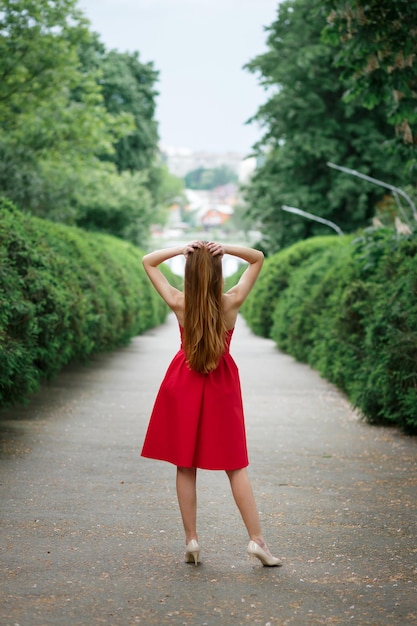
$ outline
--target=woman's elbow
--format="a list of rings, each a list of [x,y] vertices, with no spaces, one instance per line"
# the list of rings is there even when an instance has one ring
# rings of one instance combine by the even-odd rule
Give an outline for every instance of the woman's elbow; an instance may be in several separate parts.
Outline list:
[[[259,263],[262,267],[264,260],[264,253],[262,251],[258,250],[256,250],[257,254],[257,258],[256,262]]]

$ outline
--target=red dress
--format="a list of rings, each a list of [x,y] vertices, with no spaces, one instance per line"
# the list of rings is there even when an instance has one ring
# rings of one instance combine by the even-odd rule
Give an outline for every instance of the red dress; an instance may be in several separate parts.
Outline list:
[[[226,348],[216,369],[205,375],[192,370],[188,367],[182,345],[169,366],[156,398],[141,454],[145,457],[167,461],[178,466],[217,470],[231,470],[246,467],[248,463],[243,407],[238,369],[228,350],[234,329],[227,331]],[[180,326],[182,340],[183,331]]]

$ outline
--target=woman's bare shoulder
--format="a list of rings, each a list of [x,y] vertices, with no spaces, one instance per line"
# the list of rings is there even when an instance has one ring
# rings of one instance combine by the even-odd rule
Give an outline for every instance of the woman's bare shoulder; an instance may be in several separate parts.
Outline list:
[[[184,324],[184,313],[185,309],[184,304],[184,295],[182,292],[178,292],[175,302],[173,306],[171,306],[172,311],[174,312],[181,326],[185,325]]]
[[[224,318],[227,329],[234,328],[239,310],[239,308],[236,303],[236,301],[232,294],[228,293],[223,294],[222,302]]]

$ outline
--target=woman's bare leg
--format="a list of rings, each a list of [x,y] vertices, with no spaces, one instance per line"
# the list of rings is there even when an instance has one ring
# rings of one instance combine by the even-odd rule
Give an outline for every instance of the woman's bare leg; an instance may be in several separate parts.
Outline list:
[[[186,545],[193,539],[198,539],[196,527],[197,515],[196,477],[196,468],[191,468],[177,467],[176,485],[177,491],[177,495],[186,537]]]
[[[270,554],[263,537],[258,512],[249,477],[246,468],[226,472],[229,478],[234,498],[239,510],[246,528],[248,532],[250,540],[254,541]]]

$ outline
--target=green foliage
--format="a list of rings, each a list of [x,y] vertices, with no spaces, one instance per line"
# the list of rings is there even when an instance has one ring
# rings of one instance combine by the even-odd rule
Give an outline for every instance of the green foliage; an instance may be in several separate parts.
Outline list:
[[[238,176],[234,170],[227,166],[221,166],[213,169],[207,168],[199,168],[186,174],[184,178],[186,188],[197,190],[211,190],[217,187],[231,183],[237,184],[238,180]]]
[[[139,55],[106,50],[77,6],[77,0],[38,0],[0,0],[0,179],[0,193],[25,210],[37,216],[119,236],[143,246],[148,236],[152,206],[158,215],[161,200],[166,194],[166,189],[160,189],[165,180],[163,167],[157,162],[158,150],[157,122],[154,118],[156,93],[154,85],[158,75],[151,63],[144,64],[139,61]]]
[[[1,0],[0,9],[0,71],[2,78],[0,86],[0,119],[13,126],[17,126],[21,115],[32,115],[35,107],[43,104],[49,99],[62,92],[61,82],[65,88],[77,81],[77,59],[73,44],[74,40],[88,37],[88,30],[86,24],[76,6],[76,0],[57,0],[53,3],[41,0],[35,3],[27,0]],[[17,119],[13,113],[20,113]]]
[[[152,63],[141,63],[138,52],[128,53],[122,53],[115,50],[108,51],[99,39],[97,34],[91,34],[90,38],[79,42],[78,55],[83,70],[88,73],[95,73],[98,77],[104,105],[107,111],[116,118],[122,115],[129,115],[133,121],[133,125],[129,132],[115,143],[113,153],[101,156],[105,159],[114,162],[119,172],[127,170],[132,171],[142,171],[149,168],[157,155],[158,134],[157,123],[155,119],[156,97],[155,83],[158,78],[158,73],[154,68]]]
[[[370,229],[357,239],[341,238],[332,246],[316,246],[316,253],[308,257],[308,262],[293,265],[288,273],[288,258],[293,248],[300,254],[304,247],[308,249],[315,240],[304,241],[273,256],[266,265],[263,277],[265,284],[283,282],[284,288],[271,292],[267,289],[253,291],[248,298],[249,308],[242,310],[249,324],[255,330],[259,320],[254,311],[269,311],[268,322],[265,326],[279,347],[319,370],[322,375],[342,389],[371,423],[398,424],[406,432],[417,434],[417,309],[415,304],[417,295],[417,236],[399,237],[389,229]],[[282,282],[280,276],[280,266],[283,274]]]
[[[186,200],[184,194],[184,180],[172,174],[164,164],[160,164],[149,170],[148,183],[148,187],[152,196],[153,203],[152,224],[164,224],[166,221],[169,207],[176,203],[185,204]]]
[[[350,283],[353,279],[350,270],[349,259],[352,253],[350,244],[351,238],[345,238],[342,245],[323,248],[308,262],[299,267],[291,274],[287,290],[280,295],[276,302],[273,313],[271,335],[282,350],[290,352],[299,360],[312,364],[316,341],[321,348],[322,335],[327,336],[337,337],[338,329],[330,328],[328,316],[329,298],[337,307],[341,297],[341,293]],[[346,391],[345,387],[341,382],[333,380]],[[326,311],[321,306],[327,306]],[[352,334],[349,339],[354,339]]]
[[[81,190],[77,189],[74,201],[76,212],[74,220],[76,225],[85,229],[113,235],[142,246],[147,242],[150,225],[154,218],[153,202],[147,187],[147,179],[146,174],[126,171],[118,174],[110,163],[106,168],[103,163],[101,168],[89,171],[81,178],[82,183]]]
[[[122,137],[115,143],[113,152],[99,155],[101,159],[113,163],[119,173],[129,172],[132,176],[133,188],[128,191],[133,195],[138,186],[133,181],[142,180],[144,189],[150,194],[153,207],[153,222],[165,222],[165,210],[182,193],[183,181],[169,173],[166,167],[160,162],[158,144],[158,130],[155,118],[157,92],[154,87],[159,75],[151,63],[141,63],[138,52],[130,53],[120,53],[114,50],[107,51],[95,34],[89,41],[79,46],[79,54],[82,66],[87,71],[96,71],[100,77],[100,86],[104,104],[108,112],[113,116],[128,115],[133,119],[133,125],[129,132]],[[143,203],[139,202],[130,205],[126,214],[135,215]],[[120,185],[124,188],[129,179],[126,175]],[[145,240],[142,233],[137,240],[142,246]],[[142,222],[146,221],[148,214],[147,208],[143,214]],[[110,188],[115,184],[110,178],[108,182]],[[121,236],[118,231],[114,231],[114,235]],[[141,177],[133,176],[140,171]],[[83,216],[82,221],[84,226],[85,220]]]
[[[151,62],[144,64],[140,62],[138,53],[122,53],[112,50],[107,53],[100,63],[102,77],[100,82],[104,101],[107,111],[112,114],[128,113],[134,118],[134,129],[115,144],[115,152],[111,157],[119,172],[127,170],[134,171],[139,171],[149,168],[154,162],[157,155],[158,145],[158,131],[155,116],[157,91],[153,88],[158,76]]]
[[[103,235],[93,235],[80,230],[24,215],[4,199],[0,204],[0,406],[23,400],[38,387],[41,380],[51,378],[71,359],[85,359],[93,353],[114,348],[127,342],[133,336],[159,323],[164,319],[167,308],[152,288],[143,270],[140,250],[123,241]]]
[[[242,310],[253,332],[264,337],[269,337],[272,325],[272,319],[275,303],[282,295],[284,291],[288,288],[289,282],[296,268],[309,264],[316,255],[322,255],[324,250],[333,250],[334,246],[338,248],[343,245],[347,239],[336,236],[322,236],[300,242],[265,260],[264,268]]]
[[[380,188],[358,179],[337,173],[326,165],[328,161],[357,170],[395,185],[405,183],[403,156],[392,150],[393,131],[388,123],[382,106],[375,107],[372,113],[358,104],[342,102],[343,86],[340,79],[341,69],[334,67],[334,57],[338,50],[322,41],[322,32],[327,23],[321,0],[287,0],[279,5],[277,19],[268,29],[267,51],[252,60],[246,68],[259,75],[260,82],[268,91],[269,98],[253,117],[265,131],[263,138],[255,147],[259,165],[245,192],[248,215],[262,231],[264,248],[269,252],[274,252],[299,240],[327,233],[327,227],[282,211],[282,204],[296,207],[333,221],[347,233],[368,225],[374,214],[374,206],[384,193]]]
[[[338,50],[335,60],[336,64],[342,68],[342,78],[347,90],[345,96],[347,100],[357,99],[371,110],[378,105],[383,105],[388,122],[396,126],[397,132],[407,144],[417,144],[417,64],[416,60],[417,48],[417,31],[415,26],[417,17],[417,5],[415,1],[405,0],[347,0],[325,0],[324,4],[328,12],[328,25],[325,31],[325,39],[336,46]]]
[[[82,71],[77,52],[79,44],[89,41],[88,23],[76,6],[76,0],[56,0],[52,3],[47,0],[2,0],[0,6],[0,74],[2,78],[0,89],[0,141],[8,146],[23,146],[39,158],[54,157],[58,154],[81,153],[87,155],[111,151],[113,143],[131,128],[131,117],[124,115],[116,117],[109,114],[104,105],[96,73]]]

